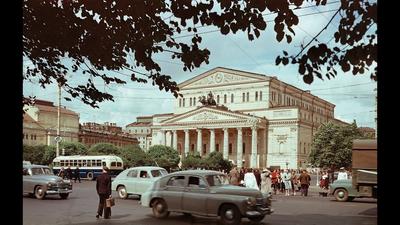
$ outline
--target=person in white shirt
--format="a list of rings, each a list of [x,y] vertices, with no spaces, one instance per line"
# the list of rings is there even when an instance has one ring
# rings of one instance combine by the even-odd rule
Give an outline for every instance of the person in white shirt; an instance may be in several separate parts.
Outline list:
[[[346,172],[344,167],[342,167],[341,166],[340,171],[338,174],[337,180],[346,180],[348,179],[348,175],[347,172]]]
[[[259,190],[259,187],[258,187],[256,179],[254,173],[253,173],[251,168],[250,168],[248,169],[247,170],[247,171],[244,176],[244,183],[245,187],[250,188],[256,189]]]

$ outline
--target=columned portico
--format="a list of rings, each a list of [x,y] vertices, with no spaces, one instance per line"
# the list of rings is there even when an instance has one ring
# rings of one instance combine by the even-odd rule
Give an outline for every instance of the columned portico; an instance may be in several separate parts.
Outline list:
[[[167,131],[166,134],[166,146],[171,146],[172,147],[171,135],[171,131]]]
[[[243,146],[242,143],[243,143],[242,136],[243,138],[242,132],[242,128],[237,128],[237,167],[240,168],[242,167],[243,150]]]
[[[210,129],[210,153],[214,152],[215,150],[215,131],[214,129]]]
[[[163,145],[166,145],[166,136],[165,138],[166,132],[163,130],[160,131],[161,137],[161,143],[159,144]]]
[[[202,131],[201,129],[197,129],[197,152],[198,152],[201,157],[202,155]]]
[[[228,142],[229,142],[228,138],[229,138],[228,134],[228,130],[227,128],[223,128],[223,136],[224,134],[223,139],[223,157],[224,159],[228,159],[228,153],[229,155],[228,148]]]
[[[257,128],[258,127],[254,126],[251,128],[252,132],[252,138],[251,142],[252,142],[251,154],[250,167],[252,168],[256,168],[257,166]]]

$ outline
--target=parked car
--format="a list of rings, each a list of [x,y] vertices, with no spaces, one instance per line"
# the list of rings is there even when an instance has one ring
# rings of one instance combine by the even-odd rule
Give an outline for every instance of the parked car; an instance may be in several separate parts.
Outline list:
[[[46,195],[59,195],[63,199],[67,199],[69,195],[72,191],[72,184],[70,180],[64,180],[60,177],[54,175],[52,169],[47,166],[41,165],[23,165],[23,194],[28,194],[32,196],[34,195],[37,199],[44,199]]]
[[[271,194],[262,194],[259,190],[243,187],[225,184],[226,174],[217,171],[205,170],[189,170],[187,171],[181,171],[172,173],[159,179],[142,195],[141,200],[142,206],[152,208],[153,214],[156,218],[163,218],[168,216],[170,212],[181,212],[185,214],[194,214],[204,216],[220,216],[221,222],[225,224],[235,225],[240,223],[242,217],[246,217],[255,222],[258,222],[264,219],[265,215],[271,214],[273,210],[271,207]]]
[[[332,183],[329,186],[329,195],[333,195],[337,201],[351,201],[355,198],[360,196],[357,190],[353,188],[351,179],[346,179],[344,180],[336,180]]]
[[[148,166],[143,167],[134,167],[127,169],[122,172],[117,176],[115,178],[112,182],[112,190],[116,190],[118,194],[119,198],[126,199],[130,195],[137,195],[140,197],[154,182],[154,181],[163,176],[167,175],[168,173],[164,168],[158,167]]]

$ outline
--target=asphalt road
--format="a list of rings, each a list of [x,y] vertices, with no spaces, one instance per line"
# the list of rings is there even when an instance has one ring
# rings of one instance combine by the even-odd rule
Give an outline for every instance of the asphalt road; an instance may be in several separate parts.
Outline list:
[[[23,225],[56,225],[73,224],[80,225],[103,224],[157,225],[155,224],[174,225],[205,224],[211,225],[218,224],[217,218],[212,218],[193,216],[185,216],[179,213],[171,213],[169,217],[163,220],[159,220],[153,217],[151,209],[142,207],[139,203],[138,198],[132,197],[126,200],[116,198],[116,205],[112,209],[112,216],[111,220],[97,219],[95,217],[97,209],[98,199],[95,189],[95,181],[82,181],[82,183],[76,183],[73,187],[73,191],[68,199],[62,200],[57,196],[50,196],[43,200],[39,200],[29,197],[23,197]],[[275,211],[272,215],[266,217],[261,223],[265,225],[373,225],[377,225],[377,201],[373,199],[356,199],[352,202],[335,202],[332,197],[320,197],[318,196],[316,187],[312,187],[308,197],[274,195],[272,205]],[[242,224],[247,225],[254,224],[247,219],[242,219]],[[117,196],[115,192],[112,195]]]

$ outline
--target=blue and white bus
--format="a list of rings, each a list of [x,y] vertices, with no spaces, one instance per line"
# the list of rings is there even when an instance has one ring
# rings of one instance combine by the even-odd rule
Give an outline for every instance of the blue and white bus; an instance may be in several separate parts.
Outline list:
[[[53,171],[57,175],[62,167],[66,170],[69,166],[73,172],[77,166],[79,166],[80,172],[80,177],[90,179],[88,180],[93,180],[102,173],[102,167],[106,165],[109,169],[109,174],[114,177],[124,170],[122,158],[112,155],[84,155],[86,156],[80,155],[73,155],[71,156],[60,156],[53,159]]]

